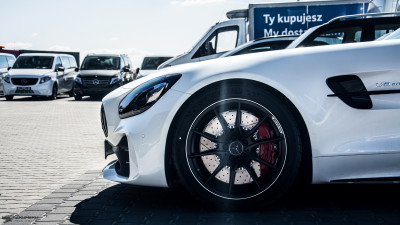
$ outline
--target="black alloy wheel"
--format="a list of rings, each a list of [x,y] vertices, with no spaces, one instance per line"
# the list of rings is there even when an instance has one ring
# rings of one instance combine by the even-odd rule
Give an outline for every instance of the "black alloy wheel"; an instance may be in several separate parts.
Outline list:
[[[228,99],[209,106],[197,117],[188,133],[186,155],[190,169],[198,182],[209,191],[223,198],[232,199],[243,199],[253,197],[263,192],[276,181],[284,166],[286,158],[286,139],[280,124],[274,115],[257,103],[240,99]]]
[[[211,87],[192,96],[181,108],[170,131],[174,131],[171,142],[172,160],[179,178],[179,182],[192,194],[222,210],[232,210],[249,209],[259,205],[267,205],[272,203],[288,190],[295,180],[301,160],[301,141],[299,128],[294,116],[282,99],[275,94],[257,86],[250,86],[239,83],[231,83],[228,88],[223,86]]]

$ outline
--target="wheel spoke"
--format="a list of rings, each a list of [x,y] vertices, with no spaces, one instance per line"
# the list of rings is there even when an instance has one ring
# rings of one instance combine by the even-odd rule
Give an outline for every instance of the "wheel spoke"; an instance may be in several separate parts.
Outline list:
[[[245,138],[247,138],[254,134],[265,121],[266,119],[267,121],[268,115],[266,116],[257,123],[251,130],[246,133]]]
[[[234,183],[235,182],[236,172],[237,167],[235,166],[231,166],[230,168],[230,172],[229,187],[229,195],[231,195]]]
[[[235,124],[235,128],[238,133],[239,131],[239,134],[241,134],[241,130],[240,127],[242,119],[241,106],[240,102],[239,101],[238,105],[236,117]]]
[[[212,179],[213,178],[227,165],[226,162],[226,160],[222,159],[224,160],[221,160],[219,165],[218,166],[212,173],[208,179],[207,178],[206,183],[209,183]]]
[[[198,153],[192,154],[187,157],[192,158],[193,158],[205,156],[212,155],[218,155],[220,156],[225,154],[228,152],[217,150],[208,150],[210,151],[205,151]]]
[[[216,108],[213,108],[213,110],[220,123],[222,127],[223,131],[227,131],[228,127],[228,123],[226,121],[217,110]]]
[[[269,143],[274,142],[278,142],[284,139],[280,137],[277,138],[274,138],[259,140],[252,143],[245,148],[248,149],[249,149],[260,145]]]
[[[245,166],[246,171],[247,170],[254,182],[256,184],[259,189],[261,189],[261,188],[257,180],[258,177],[257,176],[256,172],[255,172],[253,167],[249,166]]]
[[[248,157],[252,160],[267,166],[276,170],[278,170],[278,168],[274,165],[256,156],[251,155]]]
[[[215,143],[218,143],[219,142],[218,138],[210,134],[201,132],[194,130],[193,129],[193,133],[197,134]]]

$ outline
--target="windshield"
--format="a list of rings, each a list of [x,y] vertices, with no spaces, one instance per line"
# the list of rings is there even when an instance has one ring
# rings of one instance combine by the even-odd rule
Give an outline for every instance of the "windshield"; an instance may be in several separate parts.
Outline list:
[[[52,69],[54,58],[53,56],[19,56],[13,66],[14,69]]]
[[[145,57],[142,64],[142,70],[156,70],[158,67],[160,65],[166,61],[172,58],[173,57]]]
[[[81,70],[119,70],[120,68],[120,59],[119,57],[105,56],[89,56],[91,57],[86,57],[83,62],[81,68]]]

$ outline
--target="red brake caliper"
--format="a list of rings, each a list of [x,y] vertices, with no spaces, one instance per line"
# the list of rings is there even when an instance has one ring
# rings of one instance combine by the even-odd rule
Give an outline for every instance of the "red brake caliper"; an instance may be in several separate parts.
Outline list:
[[[269,163],[274,164],[275,162],[275,155],[277,151],[274,147],[277,144],[273,143],[266,143],[268,144],[264,144],[260,145],[260,158],[268,162]],[[266,122],[264,122],[260,127],[258,133],[258,140],[268,139],[273,138],[274,134],[274,132],[270,125]],[[263,164],[260,164],[260,168],[261,176],[267,175],[271,168]]]

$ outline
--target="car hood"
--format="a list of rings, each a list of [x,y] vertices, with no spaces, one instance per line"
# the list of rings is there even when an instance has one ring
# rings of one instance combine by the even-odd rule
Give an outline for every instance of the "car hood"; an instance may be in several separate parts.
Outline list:
[[[109,77],[116,75],[121,71],[117,70],[80,70],[79,73],[80,76],[111,76]]]
[[[53,70],[51,69],[12,69],[10,70],[9,71],[9,75],[12,76],[40,76],[49,74],[53,72]]]

